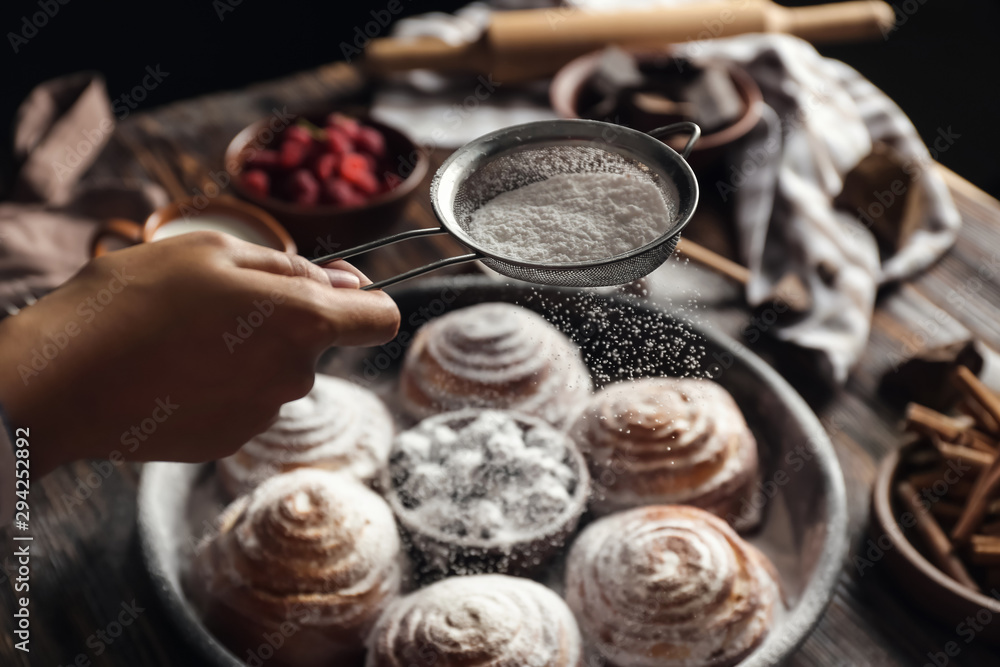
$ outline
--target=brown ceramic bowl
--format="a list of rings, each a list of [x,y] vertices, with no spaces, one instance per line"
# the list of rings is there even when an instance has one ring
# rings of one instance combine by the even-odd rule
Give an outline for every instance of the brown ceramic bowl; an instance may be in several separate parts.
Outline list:
[[[904,448],[885,457],[879,466],[873,490],[869,536],[875,547],[869,545],[862,551],[873,550],[872,554],[858,554],[873,562],[873,566],[888,574],[916,606],[943,623],[945,627],[953,629],[969,617],[975,618],[977,613],[984,609],[993,614],[1000,614],[1000,601],[988,595],[976,592],[958,583],[929,562],[907,538],[915,533],[916,528],[902,529],[897,520],[905,511],[896,500],[894,490],[900,461],[908,449]],[[1000,644],[1000,624],[984,624],[981,636],[992,643]],[[877,562],[872,557],[876,548],[881,556]]]
[[[737,121],[719,130],[702,135],[694,147],[689,160],[693,166],[705,166],[721,156],[729,146],[746,135],[761,119],[763,98],[759,86],[745,70],[737,66],[731,66],[729,72],[744,105],[743,114]],[[594,72],[604,51],[598,51],[581,56],[568,63],[557,72],[549,88],[550,104],[560,117],[570,119],[579,118],[579,101],[585,85]],[[640,61],[649,62],[662,59],[672,53],[669,49],[655,50],[630,50],[629,52]],[[674,119],[658,122],[652,118],[647,127],[637,125],[634,129],[644,132],[680,119]],[[686,136],[665,141],[678,152],[683,146]]]
[[[273,133],[268,126],[269,119],[263,119],[245,128],[233,138],[226,150],[225,161],[227,169],[233,176],[233,187],[239,195],[267,211],[281,222],[293,237],[301,254],[308,257],[323,255],[380,238],[390,226],[400,218],[408,201],[427,173],[429,161],[426,153],[402,132],[388,125],[363,117],[360,121],[378,130],[384,136],[388,160],[398,167],[404,180],[393,190],[373,197],[364,204],[356,207],[341,207],[330,205],[305,207],[271,197],[263,199],[251,194],[242,186],[240,176],[248,154],[266,146]],[[306,119],[320,124],[326,114],[305,114]],[[292,116],[292,124],[299,116]]]

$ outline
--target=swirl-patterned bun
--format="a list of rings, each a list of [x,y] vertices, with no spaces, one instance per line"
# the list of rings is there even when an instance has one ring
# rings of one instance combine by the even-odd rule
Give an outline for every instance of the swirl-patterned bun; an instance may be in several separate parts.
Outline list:
[[[211,630],[242,657],[246,651],[256,651],[276,635],[281,642],[271,641],[274,659],[267,664],[301,667],[362,664],[365,638],[384,608],[398,593],[401,581],[400,544],[392,512],[379,495],[344,474],[306,468],[273,477],[232,503],[220,517],[217,533],[204,540],[196,553],[189,589]]]
[[[439,667],[579,667],[582,663],[581,636],[574,617],[563,600],[551,590],[531,580],[501,575],[480,575],[446,579],[397,600],[381,618],[371,636],[366,667],[406,667],[429,664]]]
[[[567,562],[566,599],[591,645],[615,667],[728,667],[739,662],[763,641],[772,624],[779,595],[772,564],[757,549],[742,540],[727,523],[701,509],[685,506],[646,506],[607,516],[590,525],[574,543]]]
[[[589,491],[589,477],[583,457],[565,434],[535,417],[498,411],[470,409],[431,417],[397,436],[390,459],[386,495],[424,575],[433,577],[442,574],[512,573],[525,574],[540,570],[549,558],[562,548],[584,511]]]
[[[756,517],[741,506],[757,479],[758,465],[757,444],[740,410],[729,393],[714,381],[700,379],[649,378],[610,385],[595,395],[570,429],[570,435],[587,457],[593,481],[594,497],[591,507],[599,514],[649,504],[688,504],[700,507],[732,521],[737,528],[743,528]]]
[[[509,409],[538,417],[560,427],[572,416],[591,391],[590,375],[576,346],[544,318],[523,308],[505,303],[488,303],[460,309],[433,320],[418,331],[404,361],[400,383],[401,401],[405,411],[417,420],[439,413],[470,407]]]
[[[254,437],[235,453],[217,462],[217,470],[224,487],[234,497],[248,491],[272,476],[302,467],[312,467],[345,472],[364,482],[369,482],[380,474],[385,467],[395,430],[392,417],[380,399],[369,390],[344,380],[325,375],[317,375],[313,389],[303,398],[287,403],[281,407],[277,421],[266,431]]]

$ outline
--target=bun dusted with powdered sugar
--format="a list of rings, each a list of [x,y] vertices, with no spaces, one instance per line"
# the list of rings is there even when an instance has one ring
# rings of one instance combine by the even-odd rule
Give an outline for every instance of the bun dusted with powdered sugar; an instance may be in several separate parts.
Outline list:
[[[229,506],[218,521],[218,532],[204,541],[197,551],[188,587],[189,593],[203,613],[207,627],[240,656],[258,648],[266,634],[280,633],[286,639],[268,664],[296,667],[349,666],[362,664],[365,638],[384,608],[399,591],[401,578],[400,545],[393,513],[379,495],[344,474],[306,468],[273,477]]]
[[[572,546],[566,568],[566,599],[588,641],[614,667],[732,667],[762,643],[772,624],[779,595],[772,564],[755,548],[742,540],[726,522],[698,508],[683,506],[646,506],[607,516],[587,527]]]
[[[441,667],[582,667],[581,637],[575,619],[563,600],[551,590],[531,580],[501,575],[479,575],[446,579],[398,600],[383,615],[370,638],[366,667],[408,667],[427,664]]]
[[[525,574],[539,571],[563,546],[583,513],[589,491],[589,478],[583,457],[565,434],[536,418],[514,413],[472,409],[432,417],[397,437],[390,458],[386,495],[421,569],[426,575],[488,573],[492,572]]]
[[[523,308],[505,303],[487,303],[460,309],[433,320],[418,331],[406,356],[400,380],[400,393],[404,410],[417,420],[439,413],[471,407],[513,410],[538,417],[560,427],[575,413],[591,391],[590,375],[575,345],[544,318]]]
[[[395,430],[392,417],[380,399],[368,390],[343,379],[317,374],[312,390],[304,397],[281,406],[277,421],[269,428],[246,443],[239,451],[217,462],[217,472],[226,490],[233,497],[245,493],[272,476],[303,467],[312,467],[344,472],[364,482],[373,481],[384,469]]]
[[[591,507],[600,515],[636,506],[656,504],[689,504],[708,510],[721,517],[740,517],[738,524],[750,523],[740,514],[743,501],[757,479],[758,467],[757,444],[741,412],[729,393],[714,381],[701,379],[649,378],[610,385],[595,395],[570,429],[570,435],[587,457],[593,482],[594,496]]]

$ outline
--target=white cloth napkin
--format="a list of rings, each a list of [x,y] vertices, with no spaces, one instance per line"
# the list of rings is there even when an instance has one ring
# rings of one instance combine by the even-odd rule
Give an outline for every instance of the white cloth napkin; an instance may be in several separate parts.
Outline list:
[[[905,278],[929,266],[954,243],[961,220],[947,189],[919,135],[901,109],[857,71],[841,62],[822,57],[810,44],[794,36],[751,35],[679,45],[679,53],[696,62],[733,62],[743,66],[760,85],[766,107],[761,122],[729,155],[729,180],[715,185],[733,197],[741,258],[752,274],[745,295],[752,306],[765,306],[776,297],[778,283],[790,273],[798,277],[811,296],[811,308],[797,321],[779,324],[773,332],[779,339],[820,352],[827,362],[825,370],[833,382],[842,383],[862,353],[868,338],[878,285]],[[875,241],[860,213],[838,210],[832,204],[843,188],[845,175],[871,152],[877,141],[891,147],[915,175],[917,228],[891,256],[880,258]],[[872,192],[872,203],[889,201],[889,194]],[[890,206],[904,206],[904,195],[894,194]]]

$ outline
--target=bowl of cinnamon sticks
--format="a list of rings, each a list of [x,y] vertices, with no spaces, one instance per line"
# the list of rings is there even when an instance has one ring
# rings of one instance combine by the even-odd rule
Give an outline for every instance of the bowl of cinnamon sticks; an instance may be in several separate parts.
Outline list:
[[[1000,613],[1000,426],[1000,397],[992,391],[966,366],[959,366],[951,378],[960,396],[956,412],[948,415],[918,403],[909,403],[906,412],[907,444],[881,461],[873,490],[869,540],[857,555],[861,567],[885,559],[885,570],[924,611],[953,627],[969,618],[982,619]],[[1000,624],[980,622],[983,638],[1000,645]]]

